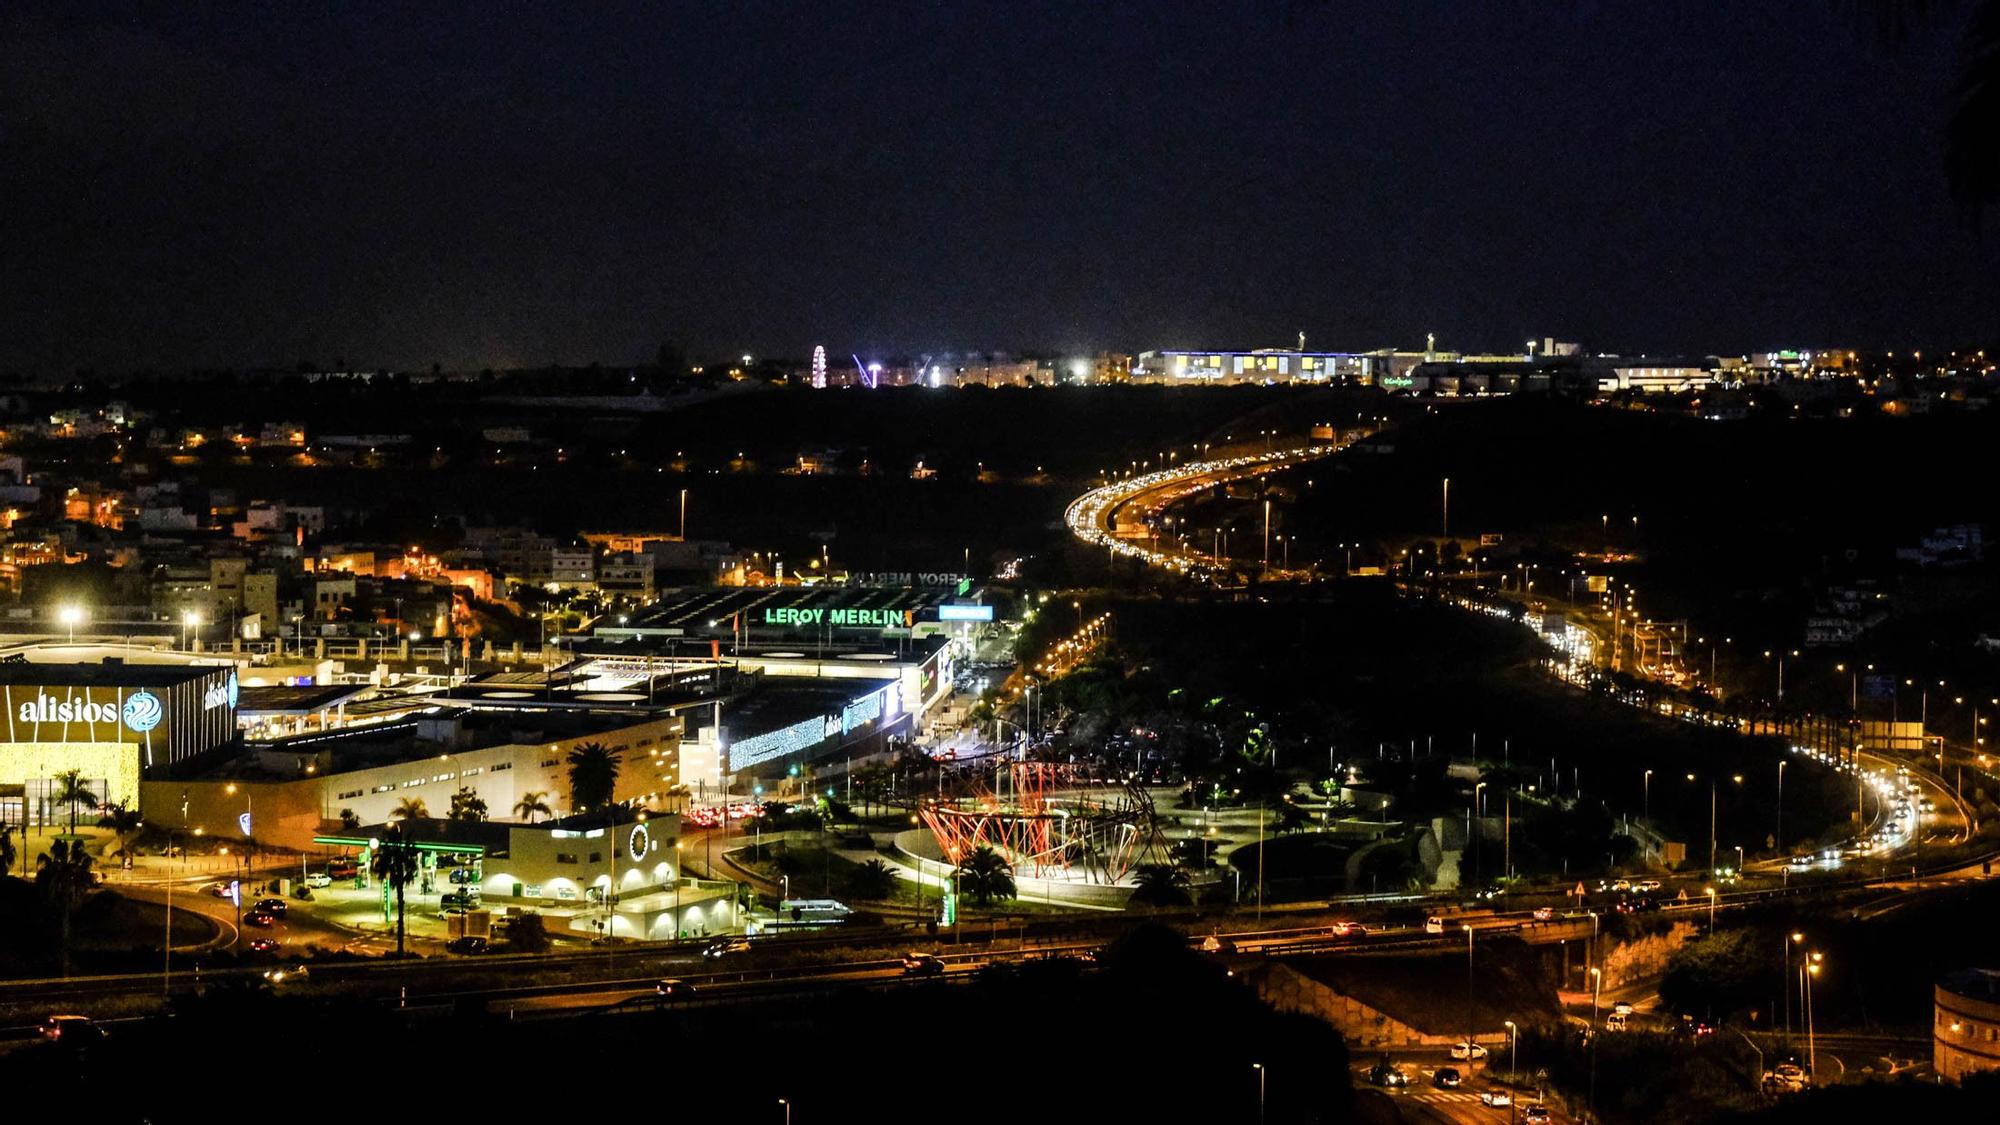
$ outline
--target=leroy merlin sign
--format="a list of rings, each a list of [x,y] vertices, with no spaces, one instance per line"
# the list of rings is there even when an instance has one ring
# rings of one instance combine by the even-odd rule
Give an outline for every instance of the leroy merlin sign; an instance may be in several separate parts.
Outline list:
[[[836,608],[820,607],[806,608],[787,607],[783,608],[765,608],[761,622],[767,626],[791,628],[815,628],[822,627],[864,629],[909,628],[913,623],[913,613],[907,610],[867,608]]]

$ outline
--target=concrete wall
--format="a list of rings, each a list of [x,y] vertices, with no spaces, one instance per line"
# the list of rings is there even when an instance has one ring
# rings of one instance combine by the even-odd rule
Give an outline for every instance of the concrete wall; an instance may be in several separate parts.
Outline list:
[[[1429,1035],[1353,998],[1344,995],[1282,963],[1270,963],[1252,970],[1247,976],[1261,999],[1277,1010],[1314,1016],[1328,1023],[1341,1033],[1351,1048],[1378,1050],[1417,1047],[1446,1047],[1463,1037],[1456,1035]],[[1475,1041],[1489,1045],[1505,1043],[1505,1032],[1474,1034]]]

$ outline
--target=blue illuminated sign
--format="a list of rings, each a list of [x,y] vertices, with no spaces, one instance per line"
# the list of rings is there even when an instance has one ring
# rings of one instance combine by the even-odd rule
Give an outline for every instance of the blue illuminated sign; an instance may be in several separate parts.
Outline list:
[[[938,606],[939,621],[944,622],[990,622],[994,620],[994,608],[989,605],[966,605],[942,604]]]

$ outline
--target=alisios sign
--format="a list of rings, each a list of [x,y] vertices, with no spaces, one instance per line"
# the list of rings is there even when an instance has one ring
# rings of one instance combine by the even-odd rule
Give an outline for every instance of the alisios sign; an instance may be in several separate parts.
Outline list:
[[[241,692],[232,669],[195,671],[184,678],[151,674],[130,685],[107,684],[17,683],[0,685],[0,742],[24,744],[138,744],[143,765],[178,761],[230,740],[235,736],[235,708]]]

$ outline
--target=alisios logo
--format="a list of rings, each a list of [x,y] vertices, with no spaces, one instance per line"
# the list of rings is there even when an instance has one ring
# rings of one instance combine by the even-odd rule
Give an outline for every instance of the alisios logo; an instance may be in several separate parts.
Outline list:
[[[148,691],[141,689],[126,698],[122,708],[121,718],[126,727],[136,733],[146,733],[158,726],[163,716],[163,706],[159,698]]]
[[[203,706],[205,710],[227,705],[231,707],[236,706],[239,696],[239,685],[235,675],[232,671],[223,684],[209,688],[203,694]]]
[[[21,703],[18,712],[20,721],[31,723],[113,723],[119,719],[119,709],[116,703],[98,702],[73,696],[59,700],[43,691],[34,701]],[[160,709],[158,700],[154,698],[155,723]],[[135,696],[126,704],[128,711]]]

